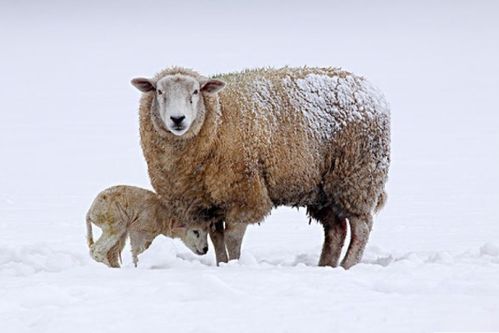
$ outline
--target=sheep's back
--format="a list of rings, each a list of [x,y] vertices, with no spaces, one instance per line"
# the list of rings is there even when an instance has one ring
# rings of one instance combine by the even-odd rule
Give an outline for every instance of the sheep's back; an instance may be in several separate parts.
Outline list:
[[[337,153],[338,146],[345,145],[337,142],[342,132],[356,128],[364,132],[375,128],[370,135],[364,136],[362,140],[378,142],[377,136],[389,135],[389,109],[382,94],[364,79],[342,70],[331,68],[285,68],[281,69],[260,69],[218,76],[228,84],[220,96],[222,124],[221,133],[232,141],[225,145],[225,154],[244,156],[246,164],[252,164],[265,180],[272,201],[277,205],[283,204],[304,205],[316,201],[319,194],[319,185]],[[364,142],[368,147],[371,142]]]

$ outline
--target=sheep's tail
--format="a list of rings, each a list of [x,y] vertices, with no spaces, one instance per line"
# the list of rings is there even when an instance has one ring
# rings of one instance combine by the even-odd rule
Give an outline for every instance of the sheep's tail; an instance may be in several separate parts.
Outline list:
[[[92,227],[92,223],[89,215],[87,213],[86,220],[87,239],[87,244],[89,248],[94,244],[93,237]]]
[[[380,195],[379,195],[377,203],[375,210],[375,213],[378,213],[384,206],[387,200],[387,194],[385,190],[384,189]]]

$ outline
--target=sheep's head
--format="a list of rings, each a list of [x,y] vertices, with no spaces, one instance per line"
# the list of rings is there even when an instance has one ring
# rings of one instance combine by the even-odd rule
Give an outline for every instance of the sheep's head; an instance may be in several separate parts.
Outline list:
[[[225,83],[219,80],[211,79],[206,79],[201,82],[191,76],[179,74],[167,75],[160,79],[156,82],[150,79],[140,78],[133,79],[131,82],[136,88],[143,92],[155,92],[152,109],[152,116],[156,127],[164,128],[176,136],[186,138],[192,137],[198,133],[204,121],[206,112],[205,105],[204,94],[215,94],[224,88]]]

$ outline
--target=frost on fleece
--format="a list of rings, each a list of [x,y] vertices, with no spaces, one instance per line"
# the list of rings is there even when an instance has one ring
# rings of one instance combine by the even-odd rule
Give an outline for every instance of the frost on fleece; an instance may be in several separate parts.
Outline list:
[[[374,172],[370,175],[376,178],[375,171],[385,174],[381,178],[385,179],[389,165],[390,114],[389,107],[382,93],[363,78],[337,68],[285,68],[278,69],[258,69],[216,76],[227,83],[227,87],[220,95],[222,110],[221,119],[226,123],[235,121],[242,129],[238,134],[245,139],[240,142],[243,152],[262,161],[263,167],[267,169],[267,185],[273,202],[294,205],[307,205],[311,200],[302,194],[303,200],[285,200],[286,192],[300,192],[310,184],[315,184],[319,174],[313,174],[314,167],[322,176],[326,173],[331,159],[337,159],[342,152],[338,150],[362,150],[375,157],[369,167]],[[300,176],[294,179],[297,185],[290,184],[281,190],[277,191],[278,184],[285,174]],[[308,169],[308,172],[296,174],[287,170],[283,162],[292,164],[295,169]],[[272,173],[274,169],[280,174],[274,177]],[[301,176],[304,182],[296,181]]]
[[[314,135],[319,138],[331,139],[335,131],[339,130],[349,122],[359,121],[364,117],[374,118],[383,114],[390,115],[389,107],[382,93],[367,81],[361,78],[350,75],[344,76],[331,76],[326,73],[309,73],[303,78],[295,80],[290,76],[283,77],[282,82],[283,92],[290,92],[287,96],[294,109],[301,111]],[[258,106],[254,111],[267,110],[272,106],[272,91],[274,87],[272,81],[261,79],[254,82],[254,99]],[[331,112],[338,113],[348,108],[350,113],[344,113],[344,122],[335,123],[335,118]],[[333,90],[336,94],[328,94],[328,92]],[[331,104],[338,107],[331,109]]]
[[[248,88],[246,93],[251,97],[239,104],[245,111],[250,112],[259,125],[258,130],[265,134],[256,137],[270,143],[274,135],[278,135],[280,122],[283,118],[290,117],[292,112],[298,112],[302,122],[297,122],[296,126],[306,125],[307,134],[323,142],[330,142],[336,133],[340,131],[348,124],[365,121],[382,123],[389,135],[387,125],[390,120],[390,108],[382,92],[365,79],[337,68],[284,68],[279,70],[263,69],[243,72],[244,78],[238,73],[222,75],[215,77],[230,82],[231,80],[244,81]],[[387,169],[389,163],[389,155],[381,161]],[[292,108],[283,108],[287,103]],[[241,105],[253,105],[249,108]]]

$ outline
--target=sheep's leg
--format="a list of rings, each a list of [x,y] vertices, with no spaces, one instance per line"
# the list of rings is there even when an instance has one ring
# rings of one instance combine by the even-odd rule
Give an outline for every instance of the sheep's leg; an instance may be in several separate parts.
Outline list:
[[[347,227],[345,219],[337,217],[331,210],[319,221],[323,224],[325,238],[319,262],[319,266],[328,266],[337,267],[346,236]]]
[[[350,217],[349,221],[351,232],[351,238],[349,247],[343,260],[341,266],[348,269],[356,264],[360,262],[369,237],[370,231],[372,227],[372,217],[370,214],[366,216],[354,217]]]
[[[217,267],[221,262],[228,262],[228,259],[225,245],[224,234],[224,230],[223,221],[215,222],[210,226],[209,232],[210,238],[213,244],[216,256]]]
[[[225,241],[229,257],[230,260],[239,259],[240,255],[243,238],[248,224],[242,223],[226,223],[225,232]]]

